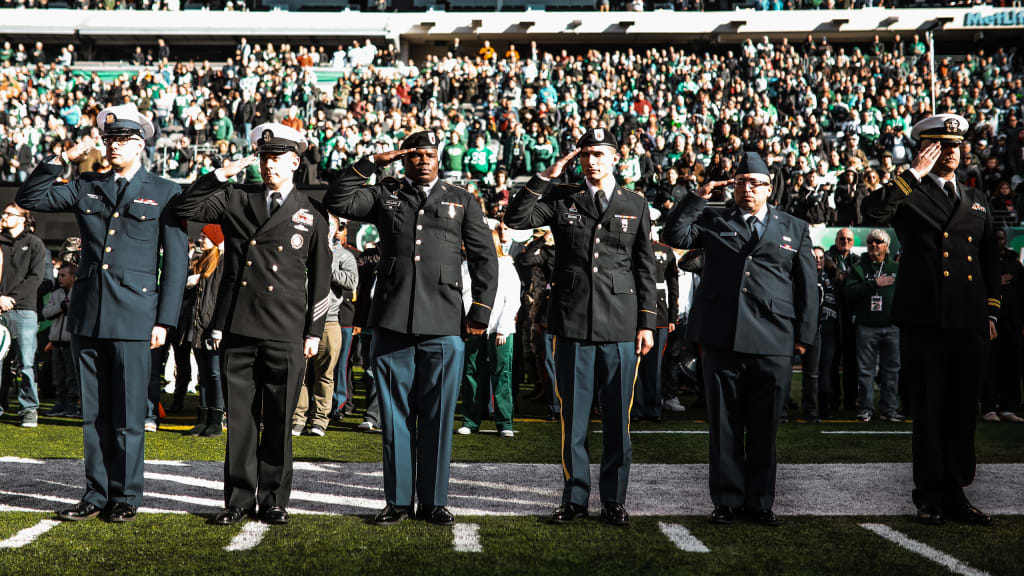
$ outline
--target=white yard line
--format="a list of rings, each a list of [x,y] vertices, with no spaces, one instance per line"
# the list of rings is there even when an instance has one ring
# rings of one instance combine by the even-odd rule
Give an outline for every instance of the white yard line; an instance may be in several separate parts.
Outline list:
[[[663,522],[659,522],[659,527],[662,533],[680,550],[685,552],[704,553],[709,553],[710,549],[702,542],[690,533],[687,528],[679,524],[670,524]]]
[[[629,431],[630,435],[647,434],[672,434],[695,435],[706,435],[710,432],[706,430],[640,430],[638,431]],[[604,432],[600,430],[593,430],[591,434],[601,434]]]
[[[43,464],[47,463],[44,460],[25,458],[10,456],[0,456],[0,463],[8,463],[31,464]]]
[[[482,552],[482,547],[479,537],[479,525],[471,523],[458,523],[453,528],[453,538],[454,550],[457,552]]]
[[[975,569],[960,561],[955,558],[933,548],[925,544],[912,539],[902,533],[882,524],[870,523],[864,523],[860,526],[891,542],[904,549],[924,557],[942,566],[955,573],[965,576],[989,576],[988,572]]]
[[[250,522],[245,523],[240,531],[224,549],[229,552],[242,551],[246,551],[254,548],[259,545],[270,526],[259,522]]]
[[[60,522],[53,520],[41,520],[38,524],[20,531],[13,536],[0,542],[0,549],[5,548],[20,548],[29,544],[59,524]]]

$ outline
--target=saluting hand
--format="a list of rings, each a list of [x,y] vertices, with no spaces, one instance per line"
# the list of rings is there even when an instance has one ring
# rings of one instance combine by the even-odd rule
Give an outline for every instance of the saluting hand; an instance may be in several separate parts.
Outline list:
[[[163,346],[166,342],[167,330],[164,326],[154,326],[151,332],[151,349],[157,349]]]
[[[578,155],[581,150],[576,149],[562,156],[544,171],[541,174],[541,176],[548,179],[552,179],[560,177],[563,173],[566,166],[570,161]]]
[[[238,160],[225,162],[220,169],[224,177],[229,179],[233,177],[244,170],[249,166],[259,161],[258,155],[252,154]]]
[[[635,352],[639,355],[645,355],[654,347],[653,331],[649,329],[641,329],[637,331]]]
[[[710,198],[716,189],[725,187],[733,184],[735,179],[730,179],[723,181],[708,181],[697,190],[697,194],[701,197],[706,200]]]
[[[389,164],[407,155],[412,150],[408,149],[402,149],[387,152],[383,152],[373,155],[373,162],[379,166]]]
[[[95,142],[92,137],[86,136],[72,147],[66,150],[66,155],[69,161],[73,162],[78,160],[82,156],[92,147],[93,147]]]
[[[922,148],[915,157],[910,166],[922,177],[931,171],[938,159],[942,150],[942,146],[937,142],[933,141]]]

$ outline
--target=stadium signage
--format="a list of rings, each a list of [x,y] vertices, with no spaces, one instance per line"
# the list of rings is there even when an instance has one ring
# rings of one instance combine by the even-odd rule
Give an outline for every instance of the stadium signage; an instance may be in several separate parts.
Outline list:
[[[1012,11],[1008,10],[993,13],[979,12],[969,12],[964,15],[964,20],[963,25],[966,27],[982,27],[1005,26],[1024,26],[1024,10],[1020,10]]]

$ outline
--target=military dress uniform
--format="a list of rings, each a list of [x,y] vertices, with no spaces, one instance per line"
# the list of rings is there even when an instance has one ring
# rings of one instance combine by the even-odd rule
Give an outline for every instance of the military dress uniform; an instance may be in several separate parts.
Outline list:
[[[689,193],[670,212],[662,236],[670,246],[703,249],[705,262],[688,320],[686,338],[700,344],[710,432],[710,494],[715,508],[748,509],[752,514],[773,509],[776,475],[776,436],[778,419],[789,392],[795,343],[811,346],[816,337],[818,305],[817,275],[808,223],[768,205],[755,239],[741,209],[706,208],[707,200]],[[737,167],[737,174],[769,172],[757,153],[748,153]]]
[[[417,500],[423,515],[447,505],[454,413],[460,389],[465,347],[460,336],[464,317],[486,327],[497,290],[498,266],[493,241],[477,199],[464,189],[436,180],[425,190],[415,188],[409,179],[384,178],[371,186],[366,181],[380,169],[369,156],[347,167],[328,189],[323,201],[328,210],[340,217],[374,224],[380,233],[380,260],[376,270],[376,282],[367,325],[374,330],[371,352],[381,415],[385,499],[388,507],[408,511]],[[468,313],[463,312],[460,250],[464,245],[467,257],[473,301]],[[421,132],[408,136],[401,149],[437,149],[433,133]]]
[[[126,180],[112,172],[86,173],[67,183],[54,183],[64,168],[57,162],[41,162],[19,190],[15,201],[24,208],[41,212],[73,212],[82,237],[82,251],[68,314],[73,350],[81,383],[86,491],[82,500],[99,508],[118,503],[139,507],[143,492],[144,425],[151,357],[149,340],[156,324],[173,330],[177,322],[187,271],[187,237],[172,209],[181,192],[178,184],[152,174],[141,167]],[[153,127],[131,104],[104,109],[97,118],[104,135],[151,137]]]
[[[639,361],[634,347],[638,330],[657,328],[657,297],[655,283],[655,264],[650,237],[650,215],[645,197],[616,185],[603,212],[598,210],[587,184],[556,184],[536,175],[513,198],[503,220],[512,229],[527,229],[550,226],[555,240],[555,257],[548,312],[548,333],[553,336],[552,348],[555,361],[555,387],[561,409],[563,486],[562,505],[586,509],[590,495],[590,474],[587,441],[591,407],[596,393],[602,408],[602,454],[599,485],[601,503],[622,506],[625,501],[632,455],[629,421]],[[584,134],[577,147],[598,145],[615,147],[614,140],[604,129],[593,129]]]
[[[238,185],[221,179],[217,171],[197,179],[181,198],[177,215],[191,221],[220,224],[224,237],[223,277],[211,329],[222,334],[221,355],[226,409],[230,424],[225,459],[224,495],[226,507],[254,513],[258,503],[260,514],[288,506],[292,480],[292,446],[291,421],[305,373],[304,340],[322,337],[327,313],[331,258],[327,220],[320,206],[299,189],[292,189],[271,214],[271,195],[264,185]],[[300,134],[282,125],[270,123],[254,127],[251,137],[261,154],[300,153],[305,146]],[[267,130],[272,136],[264,141]]]
[[[675,325],[678,314],[679,286],[679,272],[675,254],[672,248],[660,242],[652,242],[655,264],[655,277],[658,294],[657,309],[657,328],[654,333],[654,348],[641,361],[639,380],[635,394],[635,416],[644,419],[660,419],[662,414],[662,402],[661,379],[662,359],[667,346],[670,323]]]
[[[989,319],[998,319],[1001,300],[998,247],[984,193],[955,182],[943,182],[933,174],[922,176],[909,168],[884,186],[884,200],[874,218],[890,219],[902,244],[899,276],[896,280],[892,320],[901,329],[900,336],[904,380],[912,388],[914,503],[927,516],[922,521],[940,523],[943,511],[956,515],[970,507],[962,489],[973,481],[976,465],[974,441],[975,419],[979,388],[987,367]],[[967,121],[961,116],[945,114],[926,118],[913,127],[912,135],[924,141],[951,142],[958,146],[967,130]]]

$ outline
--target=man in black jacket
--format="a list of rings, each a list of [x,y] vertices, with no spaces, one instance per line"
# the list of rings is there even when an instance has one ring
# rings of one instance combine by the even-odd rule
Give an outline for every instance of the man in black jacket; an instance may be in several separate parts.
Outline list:
[[[922,144],[910,168],[886,184],[880,218],[890,217],[903,246],[896,284],[892,319],[899,327],[904,380],[912,387],[914,500],[920,522],[937,526],[950,517],[971,525],[990,525],[993,519],[970,504],[963,489],[973,481],[976,465],[974,435],[979,386],[985,374],[990,341],[996,338],[1001,292],[997,242],[983,192],[958,185],[954,173],[960,162],[961,144],[969,126],[966,119],[956,114],[941,114],[926,118],[914,126],[912,133]]]
[[[225,243],[224,270],[210,337],[221,349],[223,379],[230,427],[225,458],[225,505],[212,522],[228,526],[256,513],[257,503],[262,521],[272,524],[287,524],[292,475],[292,449],[290,423],[305,372],[305,360],[317,354],[329,306],[330,254],[327,220],[319,206],[295,186],[293,178],[306,144],[300,133],[280,124],[268,123],[255,127],[249,136],[258,153],[263,185],[234,186],[228,180],[256,161],[256,155],[232,162],[197,180],[182,196],[177,216],[194,221],[220,224]]]
[[[3,272],[0,284],[0,318],[10,331],[16,354],[9,354],[4,366],[0,413],[4,411],[8,390],[13,381],[13,375],[8,366],[17,357],[20,364],[21,380],[18,394],[22,427],[35,427],[37,423],[38,393],[34,370],[38,328],[37,309],[37,292],[49,268],[49,253],[41,239],[31,232],[28,226],[30,213],[15,203],[10,203],[4,209],[0,223],[0,247],[3,251]]]
[[[555,257],[548,317],[556,374],[555,388],[561,405],[563,489],[562,504],[552,514],[551,521],[562,525],[589,515],[590,475],[587,442],[591,406],[596,393],[602,408],[603,449],[600,478],[601,519],[618,527],[628,525],[629,515],[624,507],[632,454],[629,432],[629,415],[640,357],[653,347],[653,331],[657,325],[657,297],[655,285],[655,263],[650,240],[650,214],[645,198],[616,184],[613,167],[619,162],[618,145],[609,131],[601,128],[588,130],[578,142],[578,148],[558,160],[519,191],[506,211],[505,224],[516,230],[550,226],[554,235]],[[581,184],[554,184],[575,156],[579,155],[585,179]]]

